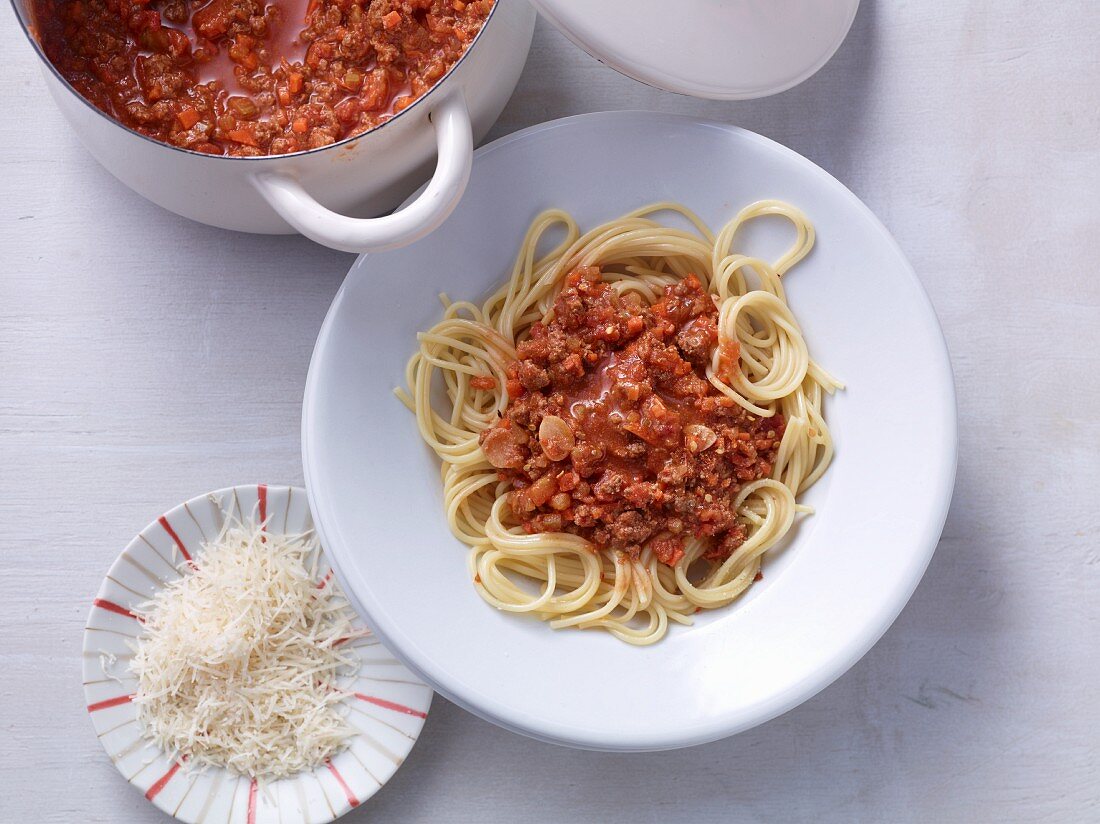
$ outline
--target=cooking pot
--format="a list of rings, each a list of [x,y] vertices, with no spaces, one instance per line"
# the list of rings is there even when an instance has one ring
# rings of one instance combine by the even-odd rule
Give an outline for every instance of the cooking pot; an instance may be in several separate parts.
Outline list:
[[[488,131],[514,90],[530,47],[535,15],[527,0],[498,0],[480,32],[454,67],[430,90],[390,120],[370,130],[325,147],[284,155],[256,157],[227,157],[192,152],[140,135],[99,110],[73,89],[46,58],[33,32],[35,27],[27,0],[12,0],[18,17],[42,61],[46,84],[55,101],[92,155],[119,180],[151,201],[182,216],[217,227],[254,233],[283,234],[297,231],[326,246],[350,252],[380,251],[408,244],[428,234],[444,220],[461,197],[470,173],[473,147]],[[419,197],[396,213],[387,214],[427,177],[433,155],[438,156],[433,177]]]

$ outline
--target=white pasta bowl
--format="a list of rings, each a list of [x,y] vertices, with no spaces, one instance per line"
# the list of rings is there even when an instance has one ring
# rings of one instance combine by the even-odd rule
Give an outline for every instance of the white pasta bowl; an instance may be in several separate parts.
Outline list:
[[[392,651],[449,699],[506,728],[554,743],[605,750],[653,750],[698,744],[745,730],[790,709],[828,685],[855,663],[890,626],[916,587],[935,549],[952,493],[956,453],[955,400],[948,354],[934,311],[911,267],[882,224],[838,181],[802,157],[762,137],[731,126],[647,112],[591,114],[548,123],[496,141],[476,153],[472,180],[464,200],[444,225],[424,242],[383,257],[362,257],[354,264],[323,325],[308,376],[303,419],[303,451],[307,486],[320,534],[345,591]],[[420,440],[414,417],[393,397],[420,332],[440,318],[439,291],[455,299],[481,300],[505,280],[529,222],[546,207],[571,211],[583,230],[654,201],[679,200],[717,229],[748,203],[772,197],[802,209],[817,229],[817,246],[785,279],[785,287],[814,359],[848,386],[824,405],[838,452],[822,480],[799,500],[815,508],[764,561],[764,578],[730,606],[697,615],[693,627],[674,627],[660,643],[634,648],[600,632],[552,629],[535,619],[494,610],[476,594],[466,566],[466,548],[448,530],[436,457]],[[746,231],[745,251],[769,258],[787,246],[790,228],[765,222]]]
[[[219,821],[247,824],[258,822],[328,822],[364,803],[396,772],[418,738],[431,702],[432,692],[392,656],[358,619],[353,626],[368,633],[352,643],[362,666],[354,679],[339,685],[349,692],[347,719],[356,731],[348,746],[322,767],[259,787],[256,782],[221,769],[189,770],[143,737],[135,705],[130,701],[137,682],[126,666],[142,626],[132,610],[185,571],[202,542],[216,537],[227,515],[269,517],[269,530],[300,534],[312,528],[313,523],[304,489],[260,484],[231,487],[193,498],[153,521],[134,538],[112,566],[94,600],[83,635],[83,680],[87,707],[97,735],[119,772],[161,810],[185,822]],[[327,567],[321,563],[322,581],[327,581]]]

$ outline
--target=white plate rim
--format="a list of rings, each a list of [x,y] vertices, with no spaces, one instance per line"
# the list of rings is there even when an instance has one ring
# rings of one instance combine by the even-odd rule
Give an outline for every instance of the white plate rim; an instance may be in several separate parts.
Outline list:
[[[542,123],[497,139],[475,151],[475,161],[495,151],[554,129],[567,128],[598,120],[619,119],[624,127],[682,124],[727,131],[781,156],[834,189],[858,210],[903,264],[901,271],[920,296],[922,313],[935,331],[935,351],[928,354],[939,362],[942,424],[947,432],[936,462],[937,486],[921,534],[907,541],[917,551],[907,577],[888,604],[879,609],[873,623],[821,669],[795,687],[763,701],[739,718],[714,717],[689,729],[640,733],[625,731],[612,740],[595,736],[586,728],[501,712],[487,697],[465,693],[449,685],[436,665],[417,648],[415,642],[359,597],[349,565],[341,561],[344,547],[326,539],[324,523],[334,517],[323,493],[317,493],[319,470],[312,456],[316,432],[314,401],[318,388],[318,364],[323,356],[332,326],[355,270],[369,255],[359,256],[334,298],[320,330],[307,375],[302,413],[302,443],[305,484],[319,535],[329,551],[329,560],[349,597],[393,653],[444,697],[482,718],[514,732],[547,742],[580,749],[623,752],[659,751],[698,745],[718,740],[762,724],[798,706],[837,680],[868,652],[895,621],[919,584],[936,548],[950,507],[956,474],[958,447],[956,388],[947,343],[928,294],[899,245],[869,207],[836,178],[800,154],[768,138],[736,126],[706,119],[644,110],[625,110],[580,114]]]

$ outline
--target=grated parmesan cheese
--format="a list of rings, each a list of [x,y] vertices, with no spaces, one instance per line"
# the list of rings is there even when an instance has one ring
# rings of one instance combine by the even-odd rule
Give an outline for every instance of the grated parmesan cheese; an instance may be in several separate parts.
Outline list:
[[[259,525],[228,520],[217,539],[203,545],[193,568],[137,609],[145,624],[129,668],[139,681],[134,700],[145,735],[166,752],[193,767],[215,766],[265,781],[316,768],[344,748],[354,731],[345,720],[337,678],[356,672],[359,658],[340,645],[355,634],[351,624],[354,614],[333,581],[319,588],[315,567],[320,548],[313,534],[285,535],[265,532]]]

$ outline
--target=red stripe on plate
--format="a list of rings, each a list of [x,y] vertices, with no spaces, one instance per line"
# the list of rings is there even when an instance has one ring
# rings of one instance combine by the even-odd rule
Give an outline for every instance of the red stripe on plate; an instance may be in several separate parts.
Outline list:
[[[267,494],[268,490],[266,484],[258,484],[259,521],[266,531],[267,509]]]
[[[87,707],[87,712],[93,712],[125,704],[131,702],[133,698],[133,694],[129,694],[89,704]]]
[[[177,534],[167,520],[165,516],[161,516],[157,521],[165,530],[173,540],[186,561],[191,562],[191,557],[183,543]]]
[[[361,700],[387,709],[421,718],[427,718],[426,713],[394,702],[360,693],[354,693],[355,697]]]
[[[180,768],[180,762],[175,762],[164,775],[153,784],[145,794],[146,798],[151,801],[161,792]]]
[[[255,824],[256,816],[257,786],[257,782],[254,777],[250,783],[249,789],[247,810],[246,819],[248,824]]]
[[[142,618],[130,610],[123,606],[105,599],[96,598],[93,602],[94,606],[104,610],[135,619],[142,623]]]
[[[353,793],[350,788],[332,762],[328,761],[326,765],[333,775],[340,786],[343,790],[351,807],[354,808],[358,806],[360,802]]]

